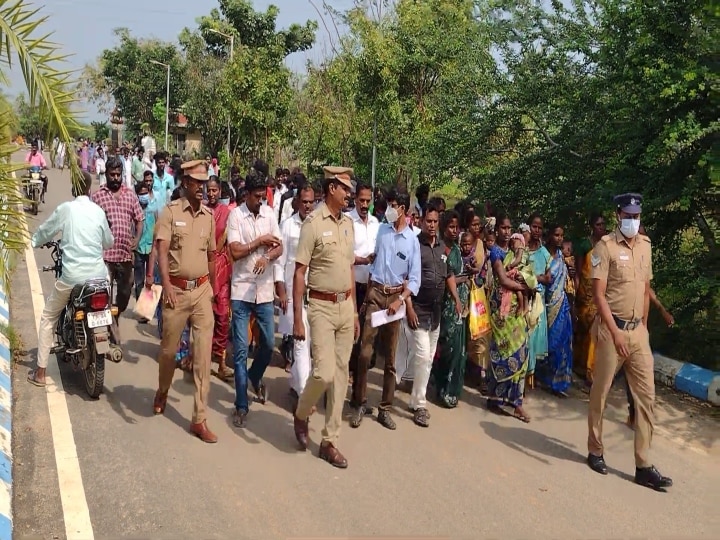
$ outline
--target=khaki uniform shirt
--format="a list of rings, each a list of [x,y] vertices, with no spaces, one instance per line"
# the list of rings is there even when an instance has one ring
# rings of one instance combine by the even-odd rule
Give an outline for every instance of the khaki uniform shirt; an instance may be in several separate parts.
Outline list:
[[[591,254],[592,279],[607,280],[606,298],[613,315],[625,321],[637,320],[644,316],[645,293],[646,284],[652,279],[651,242],[647,236],[638,235],[631,248],[620,232],[616,231],[605,236],[596,245]]]
[[[161,213],[156,224],[155,235],[156,240],[169,241],[169,276],[190,280],[202,277],[209,273],[208,254],[216,251],[215,224],[211,210],[201,204],[197,213],[193,212],[189,202],[185,197],[168,204]]]
[[[354,236],[353,221],[343,213],[336,219],[324,203],[305,219],[302,227],[297,249],[296,262],[308,266],[308,274],[307,281],[309,289],[323,292],[338,293],[350,290],[353,278],[352,267],[354,260]]]

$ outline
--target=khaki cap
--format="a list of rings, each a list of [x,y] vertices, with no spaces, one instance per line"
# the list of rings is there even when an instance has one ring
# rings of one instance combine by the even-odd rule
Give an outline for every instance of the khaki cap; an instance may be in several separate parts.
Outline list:
[[[183,177],[188,176],[199,181],[209,181],[207,163],[203,160],[194,160],[192,161],[182,163],[181,168]]]
[[[352,189],[354,187],[352,182],[351,177],[354,173],[352,168],[332,166],[323,167],[325,179],[335,179],[339,181],[348,187]]]

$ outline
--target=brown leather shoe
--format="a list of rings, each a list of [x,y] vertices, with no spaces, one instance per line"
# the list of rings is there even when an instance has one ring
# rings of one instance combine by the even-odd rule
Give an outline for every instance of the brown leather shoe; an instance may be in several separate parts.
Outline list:
[[[163,394],[158,390],[155,395],[153,407],[153,411],[155,415],[160,415],[164,413],[166,406],[168,393],[166,392]]]
[[[189,429],[190,433],[196,436],[204,442],[207,443],[216,443],[218,440],[217,436],[212,432],[211,432],[207,426],[206,421],[202,421],[204,422],[191,424]]]
[[[294,416],[294,430],[296,438],[299,444],[302,451],[304,451],[307,449],[309,442],[309,420],[302,420]]]
[[[320,446],[319,457],[334,466],[334,467],[344,469],[348,467],[348,463],[345,457],[330,443],[322,443]]]

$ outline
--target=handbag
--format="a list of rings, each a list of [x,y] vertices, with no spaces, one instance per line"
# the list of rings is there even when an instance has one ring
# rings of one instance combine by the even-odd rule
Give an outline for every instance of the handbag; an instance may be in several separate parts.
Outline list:
[[[470,300],[469,329],[471,339],[476,339],[490,332],[490,320],[487,300],[484,288],[477,286],[474,281],[471,281]]]

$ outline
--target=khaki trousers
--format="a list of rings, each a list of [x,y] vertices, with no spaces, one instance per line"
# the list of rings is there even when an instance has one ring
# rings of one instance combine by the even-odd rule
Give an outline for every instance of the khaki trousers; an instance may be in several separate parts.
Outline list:
[[[306,419],[322,395],[329,389],[327,402],[325,424],[322,434],[322,441],[336,445],[339,435],[349,375],[349,362],[354,340],[354,324],[355,312],[352,298],[338,304],[310,298],[308,306],[309,336],[313,336],[312,343],[312,370],[299,400],[296,415],[298,419]]]
[[[193,376],[195,389],[192,423],[200,423],[205,421],[211,377],[211,360],[214,319],[212,304],[212,289],[208,281],[192,291],[185,291],[175,288],[176,304],[174,308],[164,305],[162,310],[163,322],[163,330],[159,360],[159,392],[166,393],[170,390],[176,366],[175,357],[182,333],[189,320],[192,339]]]
[[[598,318],[595,324],[597,336],[593,382],[590,394],[588,422],[589,427],[588,452],[597,456],[603,455],[602,433],[603,415],[606,405],[606,399],[616,374],[624,367],[629,386],[636,403],[636,421],[634,442],[636,467],[650,467],[652,463],[649,458],[649,451],[653,434],[655,393],[653,359],[650,347],[648,329],[642,324],[633,330],[622,331],[626,338],[629,356],[625,358],[618,357],[612,337],[608,329]]]

